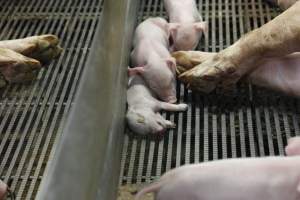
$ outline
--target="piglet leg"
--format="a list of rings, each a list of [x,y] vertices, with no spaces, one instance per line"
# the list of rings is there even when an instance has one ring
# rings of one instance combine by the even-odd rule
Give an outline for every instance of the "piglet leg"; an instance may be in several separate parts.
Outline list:
[[[188,106],[185,104],[173,104],[165,102],[160,102],[159,104],[159,108],[163,110],[170,111],[175,111],[182,112],[187,110]]]
[[[158,112],[156,115],[159,120],[158,120],[159,122],[158,123],[162,126],[167,129],[170,128],[175,128],[176,126],[177,125],[172,122],[163,118]]]

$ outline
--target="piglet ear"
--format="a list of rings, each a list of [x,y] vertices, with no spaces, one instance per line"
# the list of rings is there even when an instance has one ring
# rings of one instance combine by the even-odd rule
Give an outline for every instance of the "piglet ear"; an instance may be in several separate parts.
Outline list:
[[[194,23],[194,26],[196,30],[200,32],[200,31],[204,33],[205,37],[207,36],[208,30],[208,23],[206,22],[196,22],[198,23]]]
[[[176,59],[172,57],[170,59],[169,57],[166,61],[167,65],[170,69],[171,71],[175,73],[176,71]]]
[[[132,68],[128,67],[128,74],[129,76],[133,76],[139,74],[143,74],[144,70],[145,71],[144,67],[146,66],[138,66],[140,67],[136,67]]]

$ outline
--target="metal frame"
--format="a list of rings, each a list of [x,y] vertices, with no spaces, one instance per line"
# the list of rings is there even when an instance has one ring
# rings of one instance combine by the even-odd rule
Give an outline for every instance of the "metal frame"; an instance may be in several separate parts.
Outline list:
[[[53,160],[49,161],[41,187],[36,199],[45,200],[56,199],[54,200],[67,199],[78,200],[101,199],[106,200],[115,199],[117,189],[120,166],[121,146],[123,138],[124,126],[124,118],[126,103],[126,88],[127,82],[126,69],[135,22],[137,15],[138,0],[123,0],[117,1],[107,0],[104,4],[102,18],[97,30],[89,59],[81,80],[73,108],[62,135],[55,149],[53,156]]]

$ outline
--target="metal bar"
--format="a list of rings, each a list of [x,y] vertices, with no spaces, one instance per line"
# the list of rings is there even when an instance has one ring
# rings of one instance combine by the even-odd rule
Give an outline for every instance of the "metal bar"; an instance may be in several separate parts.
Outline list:
[[[96,33],[97,39],[93,45],[87,66],[84,70],[75,103],[76,105],[71,112],[63,134],[55,152],[52,164],[46,171],[46,176],[43,180],[41,190],[39,191],[37,199],[63,199],[67,198],[72,199],[114,199],[118,173],[116,173],[112,177],[111,171],[119,172],[119,155],[121,148],[116,148],[121,146],[120,142],[123,138],[121,134],[123,129],[123,119],[125,104],[125,88],[122,84],[127,81],[124,77],[127,64],[129,50],[137,7],[137,1],[122,1],[118,4],[111,1],[105,1],[100,25],[102,29],[97,29]],[[82,184],[78,185],[77,183],[78,177]],[[60,182],[60,187],[56,187],[58,182]],[[105,113],[105,119],[101,116]],[[101,184],[104,180],[107,184]],[[105,37],[108,35],[112,36],[109,38]],[[126,32],[123,30],[131,30]]]

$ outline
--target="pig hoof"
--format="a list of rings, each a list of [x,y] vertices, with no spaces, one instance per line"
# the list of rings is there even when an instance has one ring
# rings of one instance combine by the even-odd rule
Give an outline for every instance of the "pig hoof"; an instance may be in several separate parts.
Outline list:
[[[36,48],[31,51],[28,56],[36,59],[42,62],[43,63],[47,63],[53,59],[57,58],[60,54],[62,52],[62,48],[58,45],[59,41],[56,35],[42,35],[40,36],[36,36],[35,44]]]

